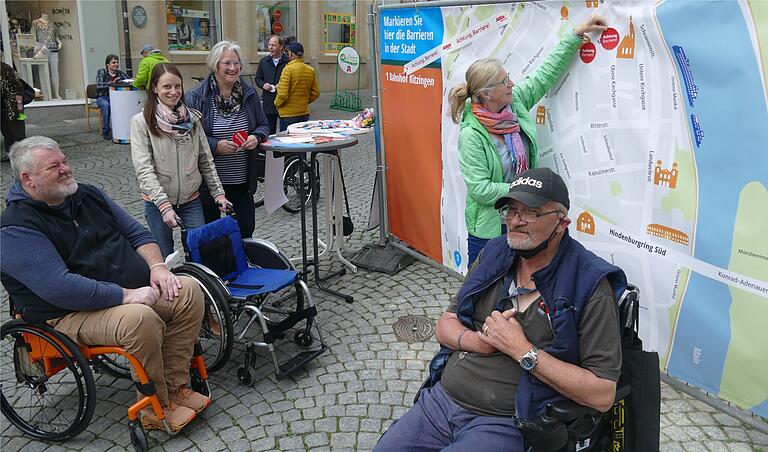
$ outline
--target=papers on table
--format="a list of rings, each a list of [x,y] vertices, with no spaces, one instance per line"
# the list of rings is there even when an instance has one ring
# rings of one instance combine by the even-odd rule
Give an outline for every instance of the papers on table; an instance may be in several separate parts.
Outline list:
[[[308,135],[304,136],[283,136],[277,137],[279,136],[270,137],[273,139],[282,143],[288,144],[309,143],[313,143],[314,141],[312,137]]]

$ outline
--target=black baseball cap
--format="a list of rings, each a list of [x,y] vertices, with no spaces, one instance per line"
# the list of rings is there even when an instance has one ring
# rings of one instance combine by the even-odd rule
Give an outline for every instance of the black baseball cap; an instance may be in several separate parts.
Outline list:
[[[304,52],[304,48],[302,44],[300,42],[294,41],[286,46],[286,49],[290,51],[298,56],[303,56]]]
[[[529,170],[518,174],[511,183],[509,193],[496,201],[495,208],[499,209],[510,202],[512,200],[516,200],[530,207],[537,208],[550,201],[558,202],[564,205],[568,210],[570,205],[568,190],[566,184],[560,176],[549,168],[543,167]]]

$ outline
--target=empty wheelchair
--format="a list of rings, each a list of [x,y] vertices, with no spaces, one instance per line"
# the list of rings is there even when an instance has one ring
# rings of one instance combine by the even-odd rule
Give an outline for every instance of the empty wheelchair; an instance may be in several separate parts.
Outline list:
[[[237,223],[230,215],[204,226],[187,231],[186,240],[191,260],[173,269],[174,273],[191,277],[199,283],[205,296],[206,311],[199,340],[206,363],[210,363],[210,372],[222,368],[230,358],[235,340],[245,345],[246,351],[243,364],[237,371],[239,381],[245,385],[252,385],[256,381],[257,348],[267,349],[278,379],[284,379],[325,352],[327,348],[315,319],[317,312],[307,285],[300,278],[290,260],[268,241],[255,239],[241,239]],[[301,351],[283,362],[279,363],[275,350],[275,341],[281,339],[300,322],[304,322],[303,326],[294,332],[293,339],[297,345],[308,349],[316,339],[320,342],[317,348]],[[295,297],[292,310],[284,307],[289,297]],[[316,336],[312,334],[313,323]]]
[[[1,379],[0,408],[3,414],[15,427],[34,438],[49,441],[64,441],[78,435],[90,424],[96,407],[95,382],[90,364],[100,363],[105,355],[114,363],[120,361],[127,363],[132,367],[139,380],[135,385],[143,397],[128,408],[128,423],[131,441],[136,451],[147,451],[149,446],[146,435],[139,418],[140,410],[151,407],[158,419],[162,420],[168,433],[174,434],[167,423],[154,387],[139,361],[120,347],[108,346],[84,346],[76,344],[67,336],[44,324],[32,324],[20,319],[15,318],[2,324],[0,334],[0,357]],[[210,396],[205,364],[197,346],[191,363],[192,389]]]

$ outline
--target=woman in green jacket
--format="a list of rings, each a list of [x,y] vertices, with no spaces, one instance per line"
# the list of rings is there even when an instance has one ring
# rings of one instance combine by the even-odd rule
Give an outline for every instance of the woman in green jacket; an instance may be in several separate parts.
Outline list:
[[[494,208],[495,201],[509,192],[510,184],[517,173],[536,167],[537,151],[535,125],[528,113],[563,75],[576,52],[586,38],[585,33],[606,30],[605,19],[598,15],[591,15],[587,20],[565,35],[557,46],[534,73],[518,84],[513,83],[500,60],[488,58],[478,60],[470,66],[465,75],[466,82],[458,85],[450,90],[449,99],[452,120],[460,125],[458,149],[460,167],[467,187],[465,218],[468,234],[468,269],[489,240],[503,234],[501,217]]]

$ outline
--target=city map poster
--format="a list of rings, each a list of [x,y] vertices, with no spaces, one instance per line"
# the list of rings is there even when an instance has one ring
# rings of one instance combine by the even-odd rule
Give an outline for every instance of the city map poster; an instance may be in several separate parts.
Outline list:
[[[768,245],[760,218],[768,202],[768,154],[763,150],[768,139],[768,107],[765,75],[768,71],[768,1],[662,1],[654,3],[618,1],[543,2],[381,10],[382,97],[387,176],[388,206],[392,234],[456,272],[466,273],[465,186],[458,166],[457,145],[459,126],[448,117],[447,91],[463,81],[467,67],[481,57],[499,58],[515,82],[532,74],[564,35],[594,11],[606,17],[610,29],[581,46],[568,70],[531,112],[537,126],[539,165],[554,168],[567,182],[571,198],[571,234],[600,256],[622,267],[641,292],[641,335],[647,348],[659,351],[664,369],[671,375],[768,418],[768,350],[760,344],[768,343]],[[697,26],[691,28],[689,18],[697,17]]]

